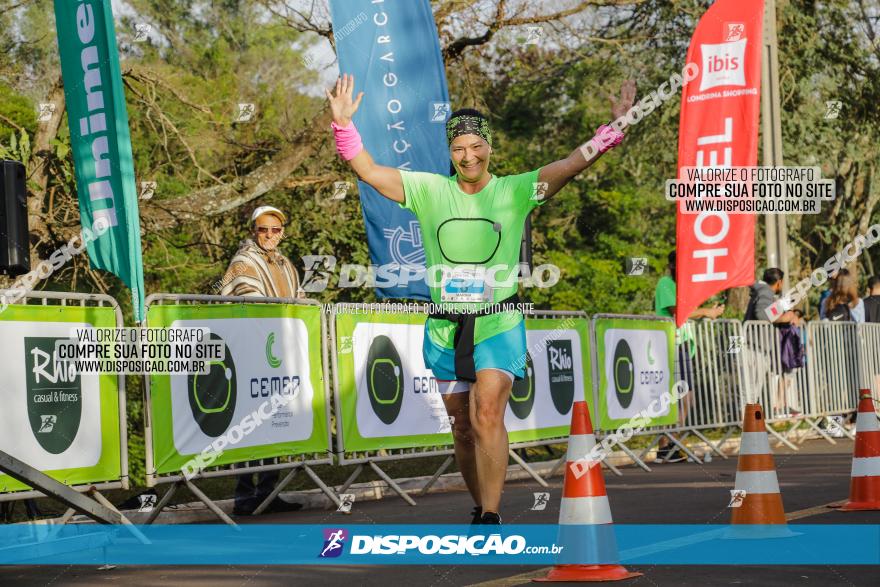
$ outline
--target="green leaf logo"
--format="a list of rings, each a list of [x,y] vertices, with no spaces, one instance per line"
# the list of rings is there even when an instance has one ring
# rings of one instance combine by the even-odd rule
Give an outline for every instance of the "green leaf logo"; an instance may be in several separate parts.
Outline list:
[[[266,342],[265,349],[266,358],[268,363],[270,367],[275,368],[279,368],[283,360],[276,358],[273,354],[272,349],[275,339],[275,333],[271,332],[268,337]]]

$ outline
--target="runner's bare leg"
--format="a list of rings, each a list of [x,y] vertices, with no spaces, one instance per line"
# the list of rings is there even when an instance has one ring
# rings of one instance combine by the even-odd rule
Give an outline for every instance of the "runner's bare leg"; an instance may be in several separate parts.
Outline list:
[[[467,487],[476,505],[481,505],[481,499],[478,480],[475,456],[475,442],[470,417],[469,392],[442,394],[447,414],[454,418],[453,427],[454,450],[456,463]],[[441,382],[440,385],[448,385],[450,384]]]
[[[504,423],[504,415],[512,384],[508,376],[496,369],[483,369],[477,372],[477,381],[472,385],[470,395],[470,418],[475,440],[476,448],[475,452],[477,475],[479,481],[481,500],[484,512],[498,512],[506,474],[509,456],[508,436]]]

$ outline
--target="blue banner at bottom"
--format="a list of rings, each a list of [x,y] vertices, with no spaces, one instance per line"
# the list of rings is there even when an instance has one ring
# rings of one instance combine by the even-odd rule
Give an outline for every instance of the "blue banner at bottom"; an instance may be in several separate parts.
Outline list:
[[[683,565],[880,565],[880,525],[723,526],[719,525],[609,525],[587,526],[528,525],[487,526],[433,525],[244,525],[236,527],[212,525],[103,526],[87,524],[61,526],[24,524],[0,526],[0,564],[233,565],[377,565],[394,564],[417,565],[507,564],[528,565],[576,564]]]

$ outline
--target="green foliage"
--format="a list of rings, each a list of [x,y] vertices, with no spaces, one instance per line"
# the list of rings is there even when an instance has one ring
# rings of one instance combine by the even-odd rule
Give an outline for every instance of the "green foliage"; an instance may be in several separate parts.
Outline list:
[[[31,153],[30,136],[25,132],[17,133],[12,131],[9,136],[9,140],[8,147],[0,143],[0,158],[18,161],[26,165],[30,163],[32,152]]]
[[[37,118],[34,105],[24,96],[20,94],[7,84],[0,82],[0,118],[0,136],[8,136],[9,131],[15,130],[15,126],[12,126],[6,119],[10,121],[15,125],[32,133],[36,130]]]

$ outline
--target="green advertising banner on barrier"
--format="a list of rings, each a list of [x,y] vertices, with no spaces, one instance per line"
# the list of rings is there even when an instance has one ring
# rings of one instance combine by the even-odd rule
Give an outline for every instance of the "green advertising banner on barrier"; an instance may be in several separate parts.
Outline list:
[[[76,485],[121,480],[119,390],[116,374],[77,375],[73,363],[59,362],[55,354],[55,341],[70,338],[72,328],[116,327],[114,309],[105,307],[41,306],[10,305],[0,316],[0,450],[68,485]],[[0,493],[25,490],[30,488],[9,476],[0,474]]]
[[[595,322],[595,328],[599,377],[599,427],[606,432],[629,422],[631,418],[646,410],[648,426],[676,424],[678,417],[677,403],[669,401],[668,394],[674,383],[674,325],[672,321],[605,318],[598,318]]]
[[[423,362],[422,348],[425,314],[359,313],[354,312],[336,314],[337,396],[344,449],[348,452],[367,450],[444,446],[452,443],[449,423],[436,379]],[[572,403],[576,400],[587,400],[592,408],[588,321],[583,318],[526,320],[527,340],[526,378],[515,382],[505,415],[505,423],[512,443],[568,436]]]
[[[152,375],[150,386],[153,460],[157,474],[177,473],[197,455],[209,452],[217,439],[223,437],[225,446],[211,462],[211,466],[282,456],[328,452],[330,446],[328,432],[322,361],[321,310],[320,306],[272,304],[153,305],[148,309],[148,327],[209,328],[211,339],[225,345],[225,359],[211,363],[209,373],[201,375]],[[273,400],[284,396],[287,403],[273,412]]]

